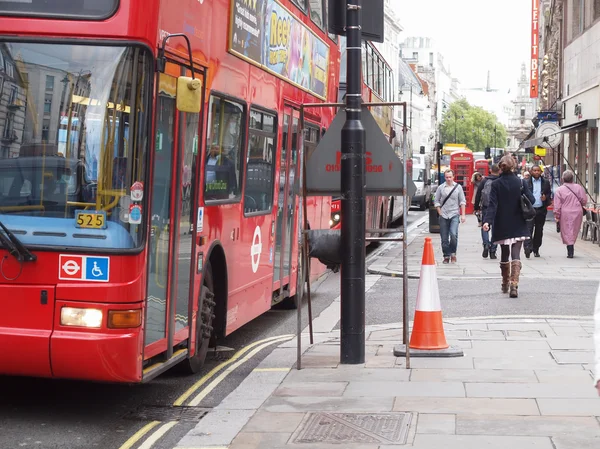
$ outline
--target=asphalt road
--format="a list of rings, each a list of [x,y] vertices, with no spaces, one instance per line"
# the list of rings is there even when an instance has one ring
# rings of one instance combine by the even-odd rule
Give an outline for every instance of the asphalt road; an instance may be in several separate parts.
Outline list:
[[[192,376],[184,375],[172,370],[160,376],[148,384],[131,386],[58,380],[6,377],[1,378],[0,411],[0,449],[34,448],[47,449],[76,449],[83,448],[120,449],[132,436],[151,421],[146,413],[149,405],[155,413],[164,414],[160,421],[169,421],[168,414],[173,412],[172,403],[183,393],[212,369],[224,361],[209,360],[202,373]],[[296,310],[275,310],[268,312],[226,338],[220,344],[238,351],[253,342],[275,336],[296,333]],[[245,378],[277,344],[265,348],[233,371],[200,402],[199,406],[207,408],[215,407]],[[339,294],[339,277],[332,275],[320,283],[313,295],[313,315],[318,316]],[[196,424],[192,421],[180,421],[155,444],[150,447],[154,449],[171,448]],[[409,224],[423,216],[423,212],[411,211],[409,215]],[[141,439],[127,449],[139,448],[145,439]],[[303,328],[307,324],[304,318]]]

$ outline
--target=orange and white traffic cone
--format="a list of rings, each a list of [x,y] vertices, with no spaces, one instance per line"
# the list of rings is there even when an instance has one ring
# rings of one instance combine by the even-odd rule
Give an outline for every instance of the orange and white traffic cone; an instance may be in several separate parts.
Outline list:
[[[418,288],[415,314],[409,346],[411,356],[430,357],[454,357],[463,355],[462,349],[455,347],[450,347],[446,340],[443,325],[443,319],[436,270],[433,245],[430,237],[426,237],[423,254]],[[394,350],[396,356],[406,355],[406,348],[402,345]]]

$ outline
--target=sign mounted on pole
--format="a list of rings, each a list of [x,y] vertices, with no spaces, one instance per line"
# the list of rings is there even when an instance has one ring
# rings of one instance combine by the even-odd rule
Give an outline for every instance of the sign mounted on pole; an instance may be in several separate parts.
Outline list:
[[[362,122],[366,135],[366,158],[365,162],[366,182],[366,193],[371,196],[384,195],[397,195],[403,193],[403,169],[402,162],[395,152],[367,107],[362,106]],[[334,195],[341,195],[341,131],[346,119],[345,109],[340,109],[326,133],[321,139],[315,151],[306,155],[306,189],[307,195],[317,196]],[[408,192],[410,197],[416,193],[416,187],[410,179],[408,185]]]
[[[538,98],[539,94],[538,64],[539,56],[539,0],[531,0],[532,4],[532,18],[531,27],[532,25],[531,40],[530,81],[531,88],[530,89],[530,98]]]

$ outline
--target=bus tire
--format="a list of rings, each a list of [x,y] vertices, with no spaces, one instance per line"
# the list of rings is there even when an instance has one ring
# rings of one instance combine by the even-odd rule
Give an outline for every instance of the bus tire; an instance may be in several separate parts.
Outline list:
[[[197,373],[204,365],[212,337],[214,333],[213,328],[213,324],[215,316],[214,312],[216,304],[215,302],[214,285],[211,262],[206,262],[204,279],[198,304],[199,315],[197,319],[196,353],[187,359],[187,371],[193,374]]]

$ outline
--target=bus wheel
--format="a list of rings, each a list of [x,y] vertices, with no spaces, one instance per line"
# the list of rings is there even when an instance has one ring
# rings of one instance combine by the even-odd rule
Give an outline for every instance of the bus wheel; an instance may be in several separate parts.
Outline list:
[[[187,359],[187,371],[193,374],[199,372],[204,364],[209,347],[213,330],[212,324],[215,317],[214,311],[216,303],[215,302],[214,285],[212,273],[212,268],[209,261],[205,268],[205,275],[199,299],[199,316],[197,322],[196,354]]]

